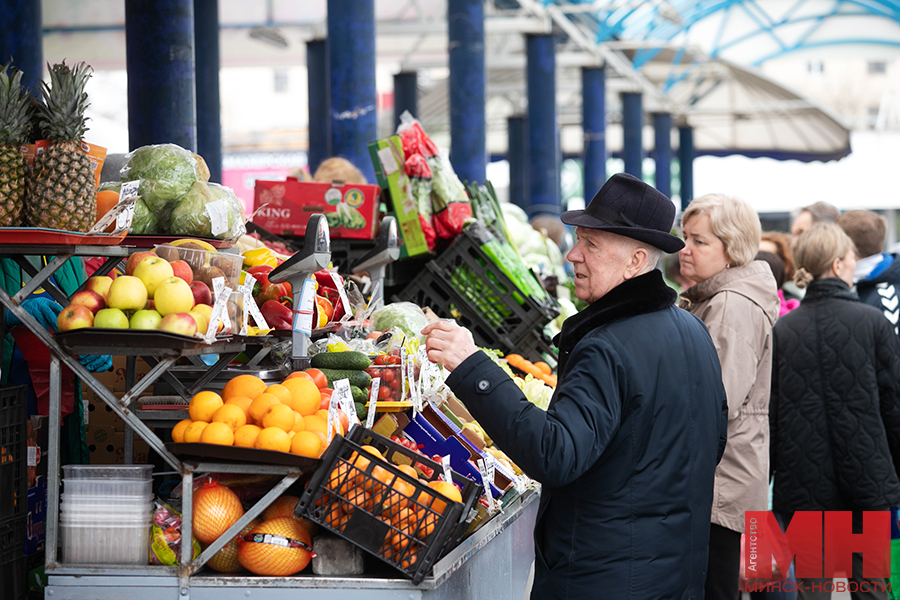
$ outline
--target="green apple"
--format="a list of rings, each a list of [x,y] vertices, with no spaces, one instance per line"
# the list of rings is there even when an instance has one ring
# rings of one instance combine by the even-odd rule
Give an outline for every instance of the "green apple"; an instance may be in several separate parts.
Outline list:
[[[121,309],[115,308],[107,308],[99,311],[94,318],[94,327],[121,329],[129,329],[129,319]]]
[[[138,329],[153,330],[158,329],[162,316],[155,310],[145,310],[136,311],[132,316],[129,323],[131,329]]]

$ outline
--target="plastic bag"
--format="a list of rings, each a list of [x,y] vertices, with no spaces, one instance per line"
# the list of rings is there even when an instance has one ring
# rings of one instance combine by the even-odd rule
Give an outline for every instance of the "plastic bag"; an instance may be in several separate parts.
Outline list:
[[[421,330],[429,323],[426,315],[420,307],[410,302],[399,302],[386,305],[372,314],[372,322],[376,331],[384,331],[396,327],[402,330],[408,337],[418,337]]]
[[[165,209],[185,195],[199,178],[198,163],[191,152],[174,144],[160,144],[139,147],[125,156],[126,161],[120,172],[122,181],[141,180],[138,193],[152,212],[159,214]]]
[[[156,508],[154,512],[149,554],[150,564],[170,566],[180,564],[182,535],[182,524],[181,513],[173,509],[170,505],[156,502]],[[193,558],[197,557],[201,550],[198,540],[192,536]]]
[[[231,189],[217,184],[195,181],[187,193],[178,201],[171,214],[169,233],[174,235],[235,240],[246,233],[246,219],[242,204]]]

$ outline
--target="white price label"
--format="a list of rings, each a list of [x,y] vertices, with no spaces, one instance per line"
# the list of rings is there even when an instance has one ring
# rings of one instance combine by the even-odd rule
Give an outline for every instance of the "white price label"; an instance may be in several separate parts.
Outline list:
[[[315,300],[315,280],[311,275],[304,280],[299,303],[297,307],[297,312],[294,317],[292,330],[310,337],[312,330],[313,309]]]
[[[401,391],[401,400],[405,401],[409,396],[410,392],[407,380],[407,370],[406,366],[407,360],[407,355],[405,347],[401,347],[400,354],[401,361],[400,365]]]
[[[493,468],[492,461],[488,460],[491,464],[490,468],[486,466],[484,459],[478,458],[478,466],[484,487],[484,492],[488,500],[490,513],[495,511],[495,502],[491,492],[490,484],[493,480],[492,472]]]
[[[225,200],[224,199],[211,202],[206,205],[206,213],[210,222],[210,231],[213,237],[215,237],[228,231],[228,207]]]
[[[213,279],[213,290],[215,299],[206,333],[203,338],[206,343],[212,343],[215,339],[219,322],[223,321],[223,331],[227,331],[230,326],[230,319],[228,318],[227,303],[230,298],[231,290],[226,286],[224,277],[218,277]]]
[[[382,166],[385,177],[389,176],[398,170],[398,164],[394,157],[391,147],[389,146],[378,150],[377,154]]]
[[[381,377],[377,377],[372,380],[370,391],[366,424],[366,428],[371,430],[374,425],[376,413],[376,407],[379,389],[380,389]]]
[[[445,482],[449,483],[453,483],[450,465],[450,455],[445,455],[441,457],[442,472],[441,477]]]
[[[38,447],[29,445],[27,448],[27,457],[26,459],[28,467],[32,467],[37,466],[38,452]]]
[[[338,416],[336,411],[342,411],[347,415],[349,422],[353,422],[354,418],[358,422],[355,416],[355,410],[353,407],[352,395],[348,378],[334,381],[334,391],[329,408],[329,419],[331,419],[332,406],[335,411],[335,418]],[[329,432],[332,428],[329,423]],[[348,412],[348,404],[351,410]],[[350,412],[354,413],[351,416]]]

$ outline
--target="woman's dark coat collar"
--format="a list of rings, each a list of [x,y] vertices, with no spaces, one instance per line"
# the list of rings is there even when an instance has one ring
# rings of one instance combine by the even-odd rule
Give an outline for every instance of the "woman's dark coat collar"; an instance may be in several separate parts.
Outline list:
[[[801,304],[828,298],[834,298],[855,301],[859,300],[857,293],[851,290],[848,284],[839,278],[832,277],[811,281],[807,288],[807,291]]]

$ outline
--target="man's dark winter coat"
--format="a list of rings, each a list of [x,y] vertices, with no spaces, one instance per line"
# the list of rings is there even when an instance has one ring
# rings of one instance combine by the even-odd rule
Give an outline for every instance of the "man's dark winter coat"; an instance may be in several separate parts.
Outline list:
[[[876,276],[869,279],[864,279],[857,282],[857,292],[861,301],[878,309],[890,322],[896,334],[900,329],[899,324],[900,318],[900,255],[884,255],[888,257],[892,257],[893,261],[888,268]]]
[[[559,383],[546,413],[528,402],[513,381],[483,353],[477,353],[459,365],[446,382],[495,441],[528,475],[544,484],[534,533],[536,561],[532,598],[643,600],[703,598],[714,473],[725,446],[727,407],[716,350],[702,321],[673,305],[676,296],[656,270],[623,283],[565,323],[558,341],[560,348]]]
[[[895,466],[900,458],[900,342],[892,327],[876,309],[861,303],[841,279],[827,278],[812,282],[799,308],[780,318],[774,326],[773,380],[770,404],[771,464],[774,471],[773,510],[787,515],[797,510],[822,510],[885,509],[900,502],[900,487]]]

